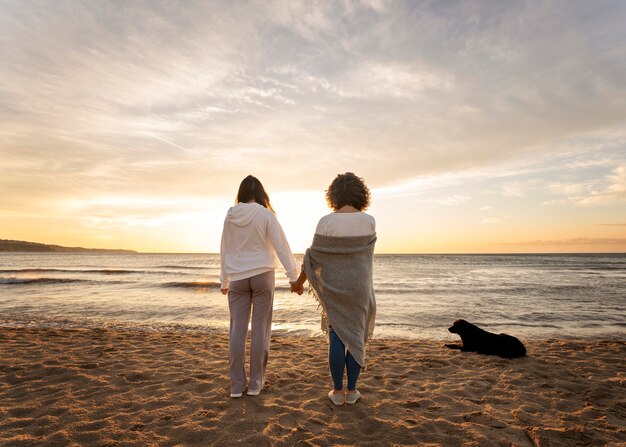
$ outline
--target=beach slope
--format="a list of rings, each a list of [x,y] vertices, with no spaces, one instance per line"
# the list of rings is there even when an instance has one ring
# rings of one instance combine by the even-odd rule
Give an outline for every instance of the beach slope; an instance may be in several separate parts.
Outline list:
[[[0,328],[0,446],[208,446],[250,445],[255,446],[331,446],[342,445],[387,446],[399,445],[454,446],[529,446],[624,445],[626,441],[626,365],[626,343],[621,341],[581,340],[527,340],[528,357],[513,360],[449,350],[439,340],[374,340],[369,347],[369,364],[358,385],[364,396],[355,406],[334,407],[326,397],[330,384],[324,339],[280,335],[273,338],[266,388],[259,397],[228,398],[227,335],[221,332],[200,334],[119,331],[99,329],[75,330],[29,328]]]

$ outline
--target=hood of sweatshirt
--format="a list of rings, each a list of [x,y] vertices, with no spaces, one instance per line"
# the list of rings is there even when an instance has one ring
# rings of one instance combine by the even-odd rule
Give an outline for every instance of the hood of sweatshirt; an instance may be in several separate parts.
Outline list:
[[[250,223],[259,212],[261,212],[262,206],[256,203],[240,203],[230,208],[227,214],[226,219],[233,224],[241,227],[246,226]]]

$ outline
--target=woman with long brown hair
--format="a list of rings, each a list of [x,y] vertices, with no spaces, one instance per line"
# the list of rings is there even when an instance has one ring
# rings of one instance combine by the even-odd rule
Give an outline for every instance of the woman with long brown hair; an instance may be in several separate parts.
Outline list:
[[[230,208],[225,219],[221,243],[221,292],[228,295],[230,319],[229,359],[230,365],[230,396],[234,398],[241,397],[247,386],[247,395],[257,396],[265,385],[264,375],[269,355],[275,278],[276,256],[279,258],[287,273],[293,291],[298,276],[297,267],[283,231],[277,220],[268,195],[260,181],[250,174],[241,182],[234,207]],[[252,315],[250,357],[250,377],[247,383],[245,363],[245,347],[251,313]]]

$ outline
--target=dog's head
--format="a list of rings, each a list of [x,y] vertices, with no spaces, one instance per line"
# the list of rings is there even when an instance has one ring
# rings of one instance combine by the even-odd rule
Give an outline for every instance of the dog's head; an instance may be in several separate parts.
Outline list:
[[[459,319],[454,322],[452,326],[448,328],[449,332],[453,333],[460,334],[465,330],[474,325],[462,319]]]

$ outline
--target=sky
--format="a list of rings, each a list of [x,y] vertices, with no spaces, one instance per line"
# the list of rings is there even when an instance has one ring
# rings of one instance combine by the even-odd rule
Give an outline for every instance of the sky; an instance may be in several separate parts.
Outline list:
[[[132,249],[145,252],[218,252],[224,216],[234,200],[240,181],[252,173],[265,185],[294,252],[303,252],[310,243],[318,219],[329,212],[323,194],[337,173],[353,172],[363,178],[373,193],[369,213],[376,217],[379,253],[626,252],[626,2],[620,1],[328,1],[50,1],[0,0],[0,238],[73,246]]]

